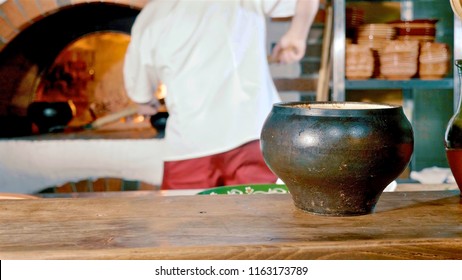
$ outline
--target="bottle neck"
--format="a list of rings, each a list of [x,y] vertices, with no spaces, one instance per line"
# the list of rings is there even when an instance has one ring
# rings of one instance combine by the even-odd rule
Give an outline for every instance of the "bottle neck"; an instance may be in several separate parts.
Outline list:
[[[456,112],[460,112],[462,108],[462,87],[462,60],[456,60],[455,65],[457,69],[459,85],[458,83],[458,91],[459,93],[457,105]]]

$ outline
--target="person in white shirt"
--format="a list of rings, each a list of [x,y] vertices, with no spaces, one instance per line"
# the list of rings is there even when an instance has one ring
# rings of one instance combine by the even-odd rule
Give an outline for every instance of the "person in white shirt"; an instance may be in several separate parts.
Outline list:
[[[159,104],[153,93],[161,82],[166,88],[165,104],[169,113],[165,133],[166,151],[162,189],[208,188],[217,186],[276,182],[277,178],[265,164],[260,148],[259,140],[262,126],[274,103],[281,102],[269,71],[266,49],[266,17],[293,17],[290,28],[277,44],[272,53],[272,58],[282,63],[292,63],[298,61],[304,56],[307,36],[319,6],[319,0],[150,0],[138,15],[132,28],[131,37],[124,64],[124,81],[128,96],[139,105],[139,113],[149,115],[156,114]]]

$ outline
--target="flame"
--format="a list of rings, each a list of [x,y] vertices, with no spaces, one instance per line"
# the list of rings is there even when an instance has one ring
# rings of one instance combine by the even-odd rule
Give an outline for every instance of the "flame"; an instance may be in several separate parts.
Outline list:
[[[75,117],[77,112],[77,110],[76,106],[72,100],[67,100],[67,102],[69,105],[71,109],[73,117]]]
[[[145,117],[141,115],[136,115],[132,120],[133,123],[140,123],[144,121],[145,119]]]
[[[155,96],[158,100],[160,100],[164,99],[167,93],[167,87],[161,82],[158,86],[156,91]]]

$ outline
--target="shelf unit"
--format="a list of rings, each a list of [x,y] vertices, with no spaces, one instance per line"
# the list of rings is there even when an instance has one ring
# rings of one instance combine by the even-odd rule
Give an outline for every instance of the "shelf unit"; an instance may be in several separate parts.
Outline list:
[[[445,78],[440,80],[424,80],[414,79],[401,81],[389,80],[372,79],[368,80],[345,80],[345,88],[354,90],[373,89],[401,89],[405,90],[422,89],[429,89],[433,88],[444,89],[453,89],[454,85],[454,78]]]
[[[435,162],[442,163],[445,161],[444,146],[441,150],[443,129],[448,112],[443,112],[444,117],[434,118],[436,111],[430,111],[428,116],[423,117],[427,112],[435,109],[421,106],[423,102],[432,103],[433,100],[429,101],[427,95],[431,91],[448,93],[441,101],[439,97],[434,102],[440,106],[444,103],[446,107],[450,107],[451,97],[455,111],[460,97],[459,91],[460,85],[456,69],[452,71],[453,75],[439,80],[422,80],[418,79],[404,80],[385,80],[379,79],[357,80],[349,80],[345,78],[345,64],[346,10],[347,4],[358,2],[399,2],[401,20],[412,20],[417,9],[428,4],[433,0],[331,0],[333,11],[333,33],[331,54],[332,60],[331,101],[347,101],[347,91],[365,90],[369,91],[380,90],[402,90],[403,106],[406,114],[413,124],[416,132],[415,138],[419,143],[414,155],[418,160],[413,159],[411,163],[411,170],[419,169],[429,162],[426,157],[429,149],[438,149]],[[445,39],[452,39],[452,60],[462,59],[462,24],[459,18],[453,15],[453,30],[444,34]],[[441,7],[445,4],[444,9],[450,9],[450,2],[435,2]],[[451,19],[445,16],[445,27],[449,26]],[[433,135],[436,130],[438,135]],[[430,130],[427,126],[432,126]]]
[[[454,108],[456,108],[459,98],[459,83],[456,72],[454,70],[454,77],[445,78],[441,80],[424,80],[414,79],[407,81],[396,81],[373,79],[359,81],[345,80],[345,37],[346,33],[345,28],[345,16],[346,2],[367,2],[367,0],[333,0],[334,23],[333,24],[333,45],[332,50],[333,66],[331,96],[332,100],[337,101],[345,101],[346,97],[345,91],[349,89],[397,89],[410,90],[422,88],[427,89],[454,89]],[[462,25],[460,19],[454,16],[454,30],[453,59],[462,58]],[[411,3],[417,0],[383,0],[382,2],[401,2],[402,15],[410,15],[409,10],[412,6]],[[408,20],[412,18],[401,18],[404,20]]]

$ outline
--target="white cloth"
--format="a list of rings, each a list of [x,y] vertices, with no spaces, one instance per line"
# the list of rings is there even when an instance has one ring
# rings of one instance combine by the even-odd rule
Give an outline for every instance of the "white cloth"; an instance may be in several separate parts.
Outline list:
[[[411,179],[419,181],[420,183],[427,184],[434,184],[451,183],[455,183],[455,179],[452,173],[450,168],[442,168],[434,166],[434,167],[425,168],[420,171],[411,171],[410,176]]]
[[[52,186],[58,186],[70,182],[75,182],[86,179],[110,178],[119,178],[129,180],[140,181],[160,186],[162,180],[164,143],[162,139],[117,140],[99,139],[91,140],[78,139],[74,140],[48,140],[38,141],[16,140],[0,140],[0,192],[23,193],[35,193]]]
[[[148,3],[138,16],[132,29],[131,40],[125,59],[124,74],[127,93],[132,100],[141,103],[148,102],[152,97],[159,80],[167,86],[166,104],[170,115],[168,121],[165,136],[167,147],[165,160],[183,160],[225,152],[252,140],[259,139],[262,126],[274,103],[281,101],[272,80],[267,62],[266,43],[266,16],[281,17],[294,15],[296,0],[237,0],[215,1],[183,0],[155,0]]]

